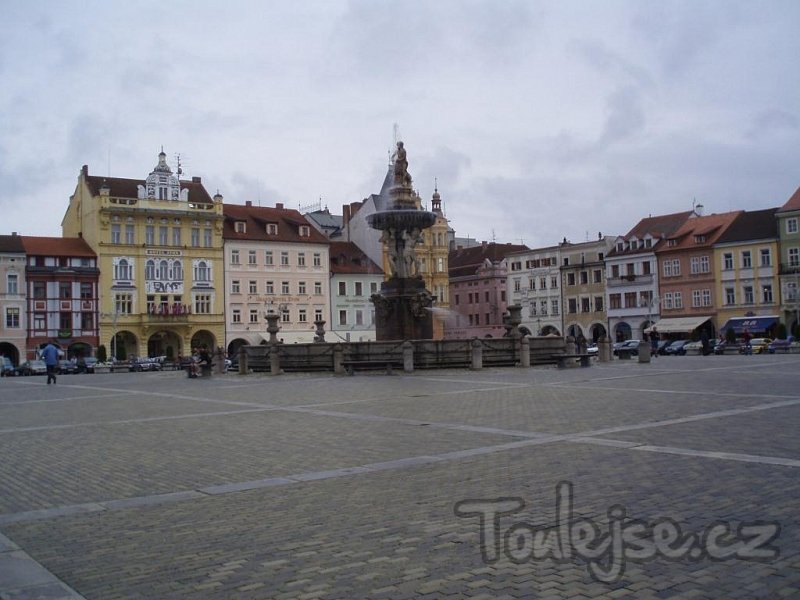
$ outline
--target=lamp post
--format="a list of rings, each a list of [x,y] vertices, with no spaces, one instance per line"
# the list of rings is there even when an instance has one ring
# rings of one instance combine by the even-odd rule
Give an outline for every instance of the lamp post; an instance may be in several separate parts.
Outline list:
[[[117,342],[116,338],[117,320],[119,315],[119,311],[115,307],[115,311],[112,313],[101,313],[101,317],[107,318],[112,317],[112,334],[110,342],[111,354],[112,362],[115,362],[116,358]]]

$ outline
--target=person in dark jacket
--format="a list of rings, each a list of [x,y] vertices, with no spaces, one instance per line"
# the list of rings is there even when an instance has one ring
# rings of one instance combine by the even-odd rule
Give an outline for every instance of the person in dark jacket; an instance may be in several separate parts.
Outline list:
[[[41,355],[47,368],[47,382],[48,386],[51,382],[56,385],[56,371],[58,364],[59,348],[51,342],[42,350]]]

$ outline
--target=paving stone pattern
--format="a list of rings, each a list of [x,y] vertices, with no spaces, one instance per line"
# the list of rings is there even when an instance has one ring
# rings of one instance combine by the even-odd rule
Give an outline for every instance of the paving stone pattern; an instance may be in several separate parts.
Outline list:
[[[37,377],[0,379],[0,599],[172,599],[635,598],[800,598],[800,534],[797,527],[797,499],[800,495],[800,398],[795,377],[800,357],[790,356],[663,357],[645,366],[631,361],[562,370],[548,368],[428,371],[405,374],[242,376],[232,374],[191,381],[179,372],[64,376],[52,387]],[[455,514],[458,501],[518,499],[523,508],[498,519],[499,547],[514,550],[518,531],[556,532],[561,524],[555,494],[570,481],[574,517],[592,520],[602,532],[612,527],[614,505],[624,507],[627,518],[651,523],[670,518],[685,534],[700,534],[714,522],[762,522],[779,524],[778,557],[760,560],[679,557],[626,560],[620,577],[607,583],[592,576],[587,557],[533,559],[520,553],[483,561],[479,518]]]

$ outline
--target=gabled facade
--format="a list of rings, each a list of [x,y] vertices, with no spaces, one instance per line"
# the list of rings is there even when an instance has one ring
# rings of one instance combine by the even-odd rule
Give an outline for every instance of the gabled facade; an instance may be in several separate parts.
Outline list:
[[[26,358],[32,359],[38,357],[38,351],[53,340],[64,352],[65,358],[73,358],[94,356],[99,344],[98,315],[99,299],[99,272],[96,255],[82,238],[67,238],[22,236],[22,242],[26,252],[27,330],[27,345]]]
[[[329,241],[296,210],[287,209],[280,203],[273,207],[255,207],[249,201],[244,205],[224,205],[224,224],[226,288],[225,292],[226,320],[226,347],[229,354],[234,354],[242,344],[257,345],[268,339],[266,314],[280,314],[278,338],[285,343],[308,343],[314,341],[316,327],[313,322],[327,320],[330,314],[329,287],[330,270],[329,253]]]
[[[331,312],[326,329],[330,335],[326,336],[326,341],[376,341],[375,308],[370,299],[373,294],[378,293],[384,274],[381,268],[367,257],[365,253],[352,242],[332,242],[330,246],[330,278]]]
[[[507,283],[508,304],[522,306],[520,331],[529,335],[538,336],[554,335],[563,337],[564,333],[561,291],[561,276],[560,267],[561,261],[560,246],[552,246],[511,253],[506,258],[508,266]]]
[[[625,235],[617,237],[605,260],[606,292],[606,306],[611,341],[622,341],[630,339],[643,339],[644,330],[659,317],[660,308],[656,249],[665,242],[666,237],[696,214],[692,211],[644,218]]]
[[[222,255],[222,195],[210,196],[197,176],[186,182],[171,170],[162,151],[155,167],[145,179],[128,179],[90,175],[87,165],[82,168],[62,224],[64,237],[82,237],[96,254],[100,271],[100,342],[119,360],[134,356],[171,356],[188,355],[194,347],[215,348],[224,342],[224,281]]]
[[[735,211],[691,218],[673,233],[667,236],[666,242],[656,249],[658,264],[660,299],[660,318],[656,325],[660,333],[670,333],[677,337],[688,337],[696,330],[704,329],[710,337],[714,337],[721,324],[717,316],[718,299],[715,294],[719,269],[714,258],[714,245],[743,211]],[[668,329],[670,322],[664,320],[678,318],[691,320],[691,326],[686,326],[683,331]]]
[[[450,312],[439,311],[446,316],[444,320],[444,339],[467,339],[475,337],[502,337],[506,331],[503,325],[503,317],[506,312],[508,293],[507,285],[508,265],[507,257],[512,253],[527,250],[527,246],[521,245],[485,243],[481,245],[468,248],[460,248],[450,251],[448,260],[449,270]]]
[[[560,247],[561,267],[562,302],[564,313],[564,321],[565,335],[577,338],[581,335],[588,341],[596,342],[603,336],[608,337],[607,326],[607,315],[605,301],[606,290],[605,269],[605,258],[616,240],[616,236],[604,236],[600,234],[597,240],[575,244],[564,241]]]
[[[26,256],[20,235],[14,233],[10,235],[0,235],[0,320],[0,355],[9,358],[15,367],[26,359],[27,320],[26,291],[27,287],[26,278]]]
[[[789,199],[776,213],[779,241],[780,263],[780,286],[781,294],[780,315],[788,330],[800,337],[800,187]]]
[[[730,319],[749,317],[775,317],[771,319],[758,319],[759,329],[750,328],[751,333],[765,332],[774,333],[780,301],[779,282],[778,224],[775,217],[776,208],[741,213],[714,244],[714,260],[719,269],[715,296],[717,305],[717,319],[720,327],[725,329],[725,323]]]

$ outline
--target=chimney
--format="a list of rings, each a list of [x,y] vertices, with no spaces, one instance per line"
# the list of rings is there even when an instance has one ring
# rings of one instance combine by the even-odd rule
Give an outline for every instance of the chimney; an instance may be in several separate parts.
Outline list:
[[[11,233],[12,237],[14,237],[18,235],[18,233],[14,231],[14,232]]]
[[[284,208],[284,204],[282,203],[276,203],[276,209],[281,210],[285,209]]]
[[[351,216],[351,212],[350,205],[343,205],[342,209],[343,211],[343,227],[346,227],[349,223]]]
[[[83,165],[81,170],[81,174],[84,176],[88,176],[88,165]]]
[[[481,243],[481,244],[484,249],[487,245],[487,241],[483,240]]]
[[[201,183],[201,177],[197,176],[193,176],[192,178],[192,182],[195,183]]]
[[[252,206],[252,201],[248,200],[247,200],[245,204],[245,206],[250,207]]]

